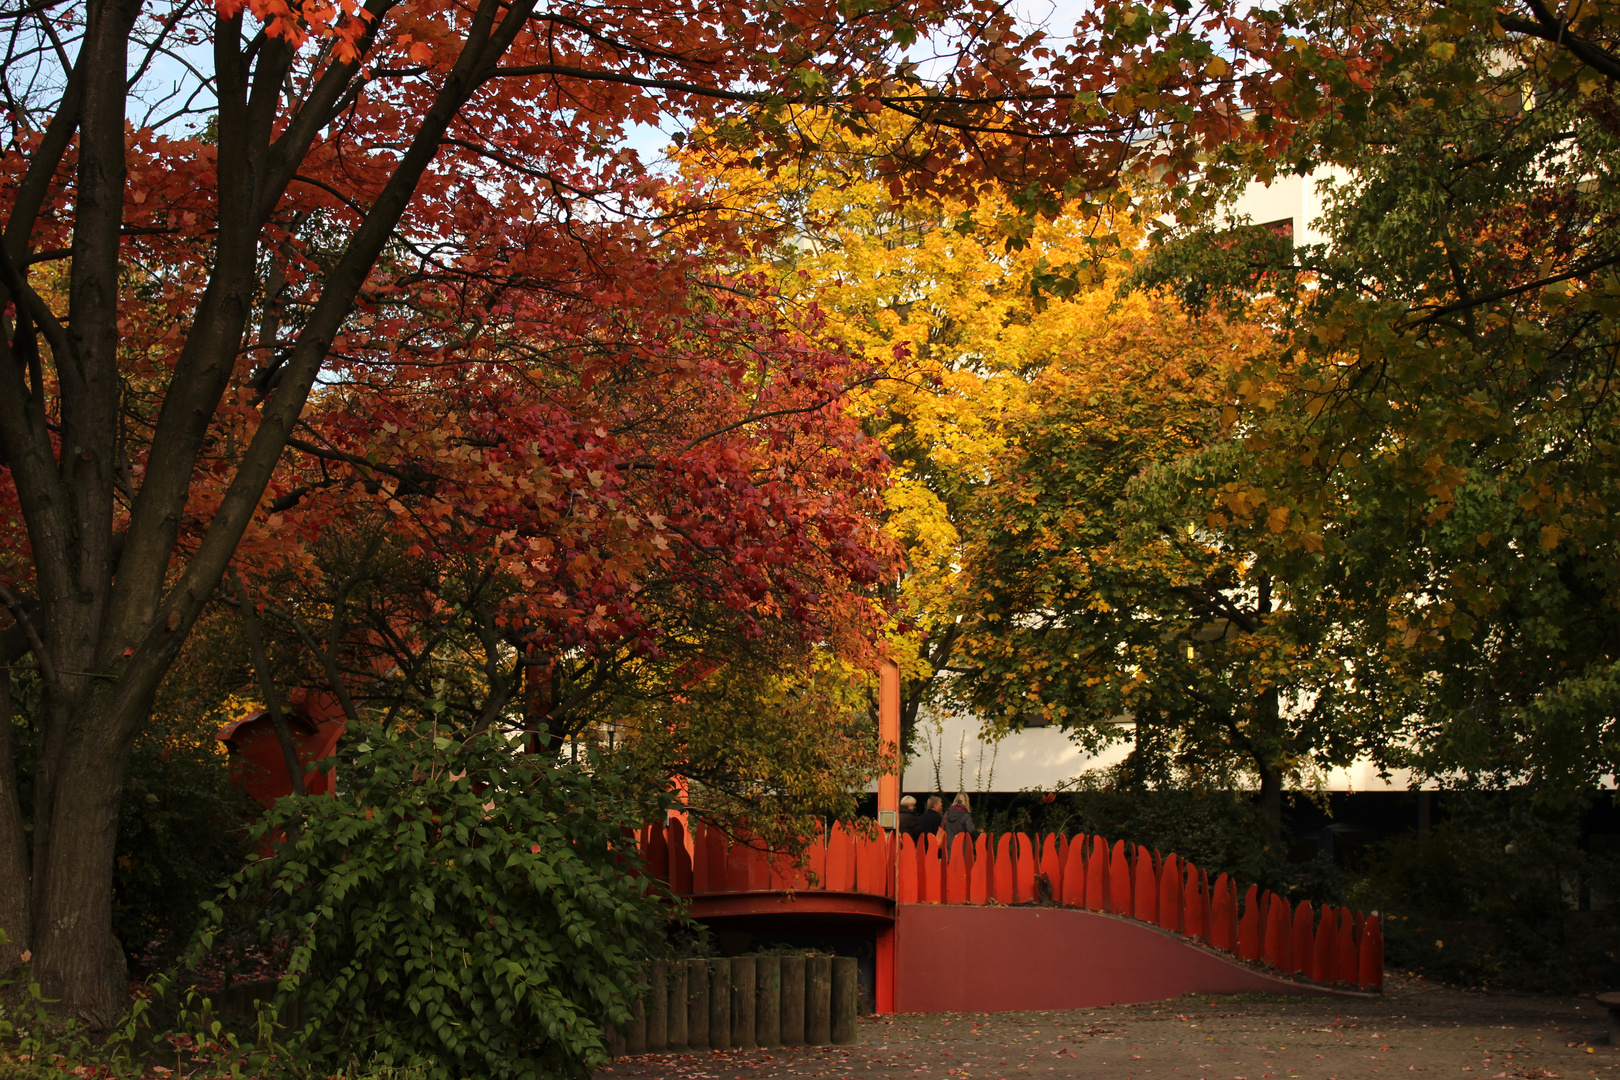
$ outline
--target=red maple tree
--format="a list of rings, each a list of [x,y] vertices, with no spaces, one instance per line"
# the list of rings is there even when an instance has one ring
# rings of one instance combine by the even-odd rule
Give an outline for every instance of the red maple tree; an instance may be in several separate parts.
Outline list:
[[[664,559],[659,534],[686,529],[687,573],[724,602],[813,608],[815,590],[782,567],[852,562],[869,575],[858,527],[762,469],[766,455],[721,433],[718,412],[642,462],[599,386],[635,402],[642,379],[673,418],[690,386],[748,376],[756,349],[772,355],[760,406],[803,407],[833,384],[786,334],[730,303],[667,218],[702,211],[673,202],[649,216],[659,185],[622,141],[628,125],[671,118],[751,155],[805,153],[787,109],[826,105],[849,117],[897,109],[934,134],[882,163],[899,187],[956,189],[1010,182],[1037,212],[1048,194],[1106,190],[1130,167],[1174,183],[1210,139],[1276,145],[1290,130],[1261,57],[1283,39],[1280,18],[1105,1],[1085,17],[1071,48],[1042,44],[999,5],[654,0],[639,5],[521,0],[219,0],[47,0],[4,14],[7,145],[0,166],[0,435],[6,661],[31,653],[43,686],[31,836],[23,832],[7,724],[0,724],[0,928],[59,1007],[100,1026],[123,1009],[122,956],[108,929],[117,813],[126,760],[164,676],[247,536],[256,556],[351,479],[434,542],[493,546],[520,580],[525,559],[569,587],[525,593],[523,621],[561,639],[637,623],[624,583]],[[856,443],[820,450],[807,469],[860,472],[873,466]],[[1314,69],[1331,82],[1358,79],[1357,62],[1324,48]],[[953,54],[919,69],[916,42]],[[1238,57],[1217,58],[1212,41],[1237,43]]]

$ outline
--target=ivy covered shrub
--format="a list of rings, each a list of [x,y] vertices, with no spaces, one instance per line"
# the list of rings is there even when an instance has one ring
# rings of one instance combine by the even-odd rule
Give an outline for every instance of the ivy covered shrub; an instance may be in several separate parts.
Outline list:
[[[573,765],[522,755],[499,737],[484,735],[462,741],[395,728],[351,726],[336,798],[283,799],[258,826],[257,837],[274,841],[274,854],[251,863],[234,878],[198,941],[199,957],[269,952],[280,975],[272,1014],[292,1019],[281,1037],[301,1071],[325,1076],[344,1068],[409,1069],[430,1080],[583,1076],[605,1059],[603,1025],[627,1022],[643,960],[656,948],[669,913],[638,866],[631,830],[655,810],[636,797],[649,788],[601,764]]]

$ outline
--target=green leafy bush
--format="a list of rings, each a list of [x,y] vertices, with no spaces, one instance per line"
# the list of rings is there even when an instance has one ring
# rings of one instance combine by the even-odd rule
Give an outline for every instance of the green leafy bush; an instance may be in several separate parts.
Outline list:
[[[292,1019],[283,1040],[300,1067],[318,1076],[350,1067],[417,1070],[428,1080],[578,1076],[605,1060],[603,1024],[627,1022],[642,959],[653,953],[668,914],[647,877],[633,876],[637,854],[627,831],[653,812],[631,793],[650,789],[604,767],[564,765],[522,756],[497,736],[476,736],[464,742],[368,724],[350,729],[349,750],[340,767],[340,798],[285,799],[261,822],[256,835],[281,839],[273,856],[251,863],[235,877],[199,940],[198,957],[269,950],[281,972],[272,1014]]]
[[[1581,849],[1578,807],[1556,809],[1536,805],[1523,793],[1454,793],[1446,795],[1448,816],[1425,835],[1409,835],[1386,841],[1368,854],[1364,877],[1351,892],[1355,905],[1385,912],[1386,955],[1389,966],[1457,984],[1564,993],[1610,987],[1620,980],[1620,921],[1614,908],[1580,911],[1580,900],[1619,896],[1620,866],[1614,857]]]

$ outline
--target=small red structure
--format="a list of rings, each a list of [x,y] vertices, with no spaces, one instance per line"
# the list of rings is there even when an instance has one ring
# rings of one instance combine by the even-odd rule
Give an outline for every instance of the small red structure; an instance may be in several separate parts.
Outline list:
[[[223,726],[215,737],[229,749],[231,781],[267,809],[278,799],[292,793],[293,787],[269,712],[260,711]],[[329,756],[346,726],[346,719],[336,697],[329,692],[301,690],[290,695],[285,716],[297,747],[300,762],[305,765]],[[304,775],[308,794],[334,794],[335,769]]]
[[[650,872],[687,899],[694,917],[722,928],[871,934],[875,937],[877,1011],[982,1011],[1073,1008],[1161,999],[1189,992],[1318,994],[1381,990],[1383,953],[1378,917],[1325,906],[1319,915],[1308,902],[1295,909],[1284,898],[1250,885],[1238,920],[1236,885],[1223,873],[1210,888],[1207,874],[1185,859],[1099,838],[1087,839],[1014,834],[955,841],[947,856],[928,835],[921,844],[894,833],[835,824],[812,842],[801,870],[759,846],[699,824],[691,834],[678,818],[639,829],[637,840]],[[1044,897],[1034,886],[1040,876],[1054,886]]]

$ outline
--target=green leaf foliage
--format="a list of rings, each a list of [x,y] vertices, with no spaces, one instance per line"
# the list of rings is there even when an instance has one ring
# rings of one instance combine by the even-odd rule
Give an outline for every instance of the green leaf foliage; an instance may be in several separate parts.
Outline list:
[[[655,811],[634,802],[631,779],[619,773],[524,756],[502,739],[484,734],[459,742],[419,730],[368,725],[350,729],[353,758],[343,761],[338,798],[283,799],[256,829],[261,841],[275,841],[274,854],[251,864],[234,878],[198,947],[268,948],[284,967],[274,1009],[299,1018],[285,1036],[298,1067],[320,1075],[355,1060],[376,1067],[413,1067],[429,1078],[583,1077],[605,1060],[604,1025],[628,1021],[641,963],[656,948],[669,912],[648,877],[638,876],[632,829]]]
[[[1380,735],[1337,706],[1351,684],[1345,664],[1323,644],[1341,631],[1346,612],[1318,604],[1311,579],[1313,526],[1254,485],[1254,455],[1222,420],[1230,384],[1248,376],[1270,346],[1258,328],[1208,316],[1192,319],[1138,294],[1129,297],[1036,381],[1028,411],[1013,426],[996,476],[975,506],[982,520],[967,562],[962,676],[952,687],[963,703],[1011,730],[1036,717],[1061,725],[1088,750],[1129,739],[1133,752],[1116,780],[1136,791],[1186,784],[1199,788],[1243,787],[1257,777],[1273,834],[1280,826],[1282,787],[1380,746]]]
[[[1390,964],[1454,984],[1561,993],[1605,991],[1620,977],[1620,912],[1603,901],[1620,889],[1620,851],[1582,839],[1581,816],[1594,802],[1611,800],[1607,793],[1566,806],[1551,807],[1520,794],[1457,792],[1437,796],[1444,815],[1427,834],[1411,834],[1383,842],[1366,861],[1366,875],[1350,897],[1356,906],[1386,911],[1386,954]],[[1583,893],[1589,910],[1578,910]]]
[[[1354,614],[1320,642],[1351,674],[1345,690],[1362,722],[1391,733],[1390,755],[1453,784],[1529,784],[1541,801],[1570,804],[1620,763],[1620,556],[1612,526],[1620,495],[1614,343],[1620,338],[1620,191],[1613,165],[1620,148],[1620,98],[1613,75],[1613,6],[1589,8],[1579,29],[1542,38],[1510,5],[1420,5],[1352,14],[1388,57],[1365,110],[1341,113],[1301,131],[1297,166],[1320,169],[1326,243],[1266,255],[1215,222],[1165,249],[1141,278],[1172,290],[1186,303],[1265,318],[1279,345],[1264,364],[1234,380],[1232,423],[1253,463],[1240,486],[1224,480],[1214,497],[1260,493],[1269,512],[1307,523],[1315,557],[1297,562],[1296,587],[1319,604]],[[1353,17],[1346,4],[1313,5],[1328,23]]]

